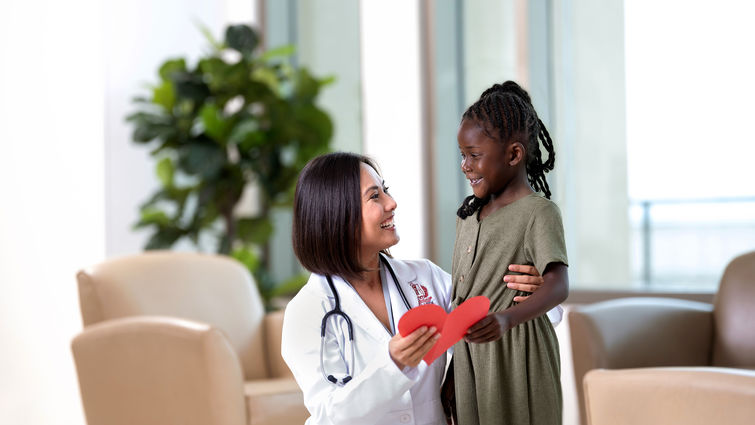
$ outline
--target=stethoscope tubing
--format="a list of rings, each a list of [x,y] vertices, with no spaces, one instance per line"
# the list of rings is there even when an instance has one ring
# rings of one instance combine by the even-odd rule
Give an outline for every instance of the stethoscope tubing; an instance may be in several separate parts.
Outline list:
[[[324,379],[331,383],[344,385],[352,379],[352,372],[349,365],[354,365],[355,357],[355,353],[353,337],[353,325],[349,316],[340,308],[340,298],[330,275],[326,275],[327,282],[335,300],[335,305],[333,309],[325,314],[321,323],[320,367]],[[324,365],[324,357],[325,337],[328,319],[334,316],[341,316],[347,323],[350,351],[350,363],[345,361],[346,365],[346,376],[340,381],[332,375],[327,374]],[[396,275],[392,267],[381,253],[380,259],[389,272],[407,310],[411,309],[407,299],[400,285]]]

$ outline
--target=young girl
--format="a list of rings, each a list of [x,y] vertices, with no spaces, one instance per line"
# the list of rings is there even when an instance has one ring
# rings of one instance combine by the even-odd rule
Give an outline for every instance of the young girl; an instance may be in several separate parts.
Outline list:
[[[568,292],[567,259],[561,219],[557,206],[549,200],[551,192],[543,174],[553,169],[554,155],[551,138],[537,115],[527,92],[514,82],[509,81],[488,88],[463,115],[457,137],[462,160],[461,167],[475,194],[465,199],[459,210],[453,259],[453,308],[472,296],[485,295],[491,300],[491,313],[468,330],[466,337],[455,346],[454,363],[456,406],[459,424],[560,424],[562,417],[559,353],[555,332],[545,313],[566,299]],[[517,303],[513,299],[521,293],[499,283],[509,264],[533,264],[542,275],[545,283],[526,303]],[[547,153],[546,161],[541,158],[541,142]]]

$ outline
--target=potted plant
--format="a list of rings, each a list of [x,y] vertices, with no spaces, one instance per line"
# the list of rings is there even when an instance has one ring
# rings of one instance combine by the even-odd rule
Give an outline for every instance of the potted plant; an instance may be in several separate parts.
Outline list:
[[[263,297],[267,301],[289,285],[273,282],[268,271],[269,261],[266,247],[274,231],[270,216],[272,208],[291,206],[295,181],[300,170],[310,159],[328,150],[333,129],[331,118],[315,104],[321,88],[332,80],[314,78],[305,67],[293,68],[287,60],[294,50],[288,46],[264,52],[258,51],[258,34],[248,25],[234,25],[227,28],[223,42],[217,41],[205,30],[211,49],[191,67],[184,58],[166,60],[159,68],[159,82],[152,87],[150,96],[134,98],[138,110],[126,118],[133,124],[133,141],[152,147],[151,154],[157,161],[156,170],[161,186],[141,207],[141,217],[134,227],[152,230],[145,249],[168,249],[181,239],[188,239],[198,246],[209,242],[217,252],[235,257],[248,267],[255,277]],[[252,212],[240,213],[242,196],[250,187],[256,194],[256,206]]]

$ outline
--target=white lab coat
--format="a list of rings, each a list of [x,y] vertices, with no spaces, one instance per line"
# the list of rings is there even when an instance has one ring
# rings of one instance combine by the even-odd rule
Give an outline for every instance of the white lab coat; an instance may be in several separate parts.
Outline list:
[[[333,282],[340,298],[341,308],[351,319],[354,333],[354,366],[351,363],[346,321],[339,317],[328,321],[323,362],[326,372],[340,379],[346,376],[344,358],[349,362],[353,379],[345,385],[337,385],[325,380],[320,365],[320,330],[322,318],[335,307],[335,301],[325,277],[312,273],[307,283],[287,306],[284,317],[282,341],[282,355],[303,392],[304,402],[311,415],[305,424],[312,425],[358,424],[446,424],[440,401],[440,391],[446,363],[446,354],[441,355],[429,366],[423,361],[416,367],[399,370],[389,355],[388,343],[392,337],[354,289],[340,277],[332,276]],[[429,301],[450,312],[451,276],[429,260],[405,261],[387,258],[395,272],[402,290],[412,308]],[[407,310],[390,275],[387,271],[383,284],[388,286],[392,311],[396,328],[400,318]],[[560,322],[563,308],[558,306],[547,313],[553,325]]]
[[[391,335],[350,285],[339,277],[332,278],[340,298],[341,308],[351,319],[353,325],[355,357],[352,374],[353,379],[345,385],[335,385],[325,380],[320,367],[320,327],[323,316],[336,305],[325,276],[312,274],[308,282],[287,306],[284,318],[282,341],[282,355],[303,392],[305,405],[312,416],[306,421],[307,425],[344,424],[446,424],[440,401],[440,391],[446,363],[446,354],[439,357],[429,366],[423,361],[415,368],[399,369],[390,357],[388,347]],[[395,272],[402,290],[412,308],[429,300],[449,311],[450,307],[451,279],[450,275],[428,260],[408,261],[388,259]],[[345,320],[338,318],[329,320],[326,335],[326,348],[323,358],[326,372],[340,379],[345,375],[344,357],[349,361],[351,352]],[[388,272],[383,284],[388,286],[395,326],[407,310]]]

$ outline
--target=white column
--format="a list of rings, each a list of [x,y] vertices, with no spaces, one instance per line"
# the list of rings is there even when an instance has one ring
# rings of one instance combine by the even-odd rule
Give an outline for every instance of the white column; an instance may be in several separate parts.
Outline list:
[[[551,130],[557,154],[554,174],[556,201],[562,210],[570,265],[569,276],[575,286],[608,288],[613,287],[625,287],[630,281],[630,231],[628,217],[625,79],[624,54],[624,22],[623,3],[593,0],[554,2],[553,11],[554,46],[554,79],[555,125]]]
[[[422,131],[419,36],[419,5],[417,1],[396,0],[378,1],[363,0],[360,4],[362,71],[364,152],[379,162],[383,176],[397,202],[396,222],[401,241],[391,252],[399,258],[416,258],[426,256],[423,219],[426,207],[423,202],[425,186],[423,181],[425,162],[431,159],[421,149]]]
[[[517,45],[518,39],[517,26],[522,24],[517,21],[515,0],[480,0],[463,3],[464,25],[464,40],[465,108],[477,100],[483,91],[495,83],[500,83],[507,80],[516,80],[521,82],[523,77],[519,71],[519,62],[517,58]]]
[[[317,2],[301,1],[298,6],[297,53],[300,64],[307,67],[316,77],[335,76],[335,81],[321,90],[318,102],[330,115],[334,123],[334,132],[331,146],[333,150],[357,152],[362,152],[361,109],[361,80],[359,58],[360,52],[359,3],[352,0],[318,0]]]

